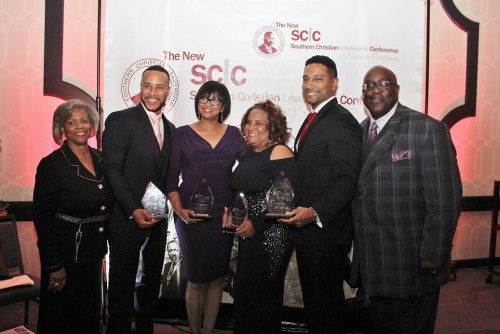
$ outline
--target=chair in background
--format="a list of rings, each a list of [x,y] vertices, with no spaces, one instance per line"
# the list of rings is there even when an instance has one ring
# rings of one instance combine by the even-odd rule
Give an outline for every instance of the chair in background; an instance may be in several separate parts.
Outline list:
[[[0,216],[0,255],[3,259],[9,272],[10,277],[12,277],[25,274],[23,264],[15,215],[11,214],[12,215]],[[24,325],[28,325],[29,315],[29,307],[30,299],[37,301],[40,295],[40,282],[39,278],[32,275],[27,275],[30,279],[34,281],[34,285],[26,285],[13,287],[4,289],[0,289],[0,306],[4,306],[24,301],[25,303]]]

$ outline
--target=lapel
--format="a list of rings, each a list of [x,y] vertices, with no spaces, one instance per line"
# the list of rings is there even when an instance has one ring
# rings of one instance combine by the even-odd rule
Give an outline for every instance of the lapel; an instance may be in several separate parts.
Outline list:
[[[304,128],[307,121],[307,115],[306,117],[297,133],[296,138],[295,136],[294,147],[294,153],[297,154],[298,147],[297,146],[298,142],[300,138],[300,135],[303,129]]]
[[[102,158],[90,147],[89,148],[93,163],[96,176],[92,175],[83,165],[78,158],[67,144],[67,140],[65,140],[63,144],[60,148],[60,150],[68,164],[75,169],[75,174],[79,177],[88,180],[97,182],[101,182],[103,179],[102,168],[96,166],[100,166]]]
[[[365,139],[363,146],[363,166],[360,174],[360,178],[364,177],[368,169],[383,155],[391,148],[396,139],[396,135],[400,126],[404,113],[398,106],[395,113],[381,131],[370,144],[366,144],[366,136],[370,122],[369,119],[363,123],[363,131]]]
[[[299,154],[300,150],[304,144],[313,132],[314,129],[321,119],[326,113],[329,109],[333,109],[337,104],[337,100],[338,99],[334,98],[323,107],[314,118],[302,139],[299,144],[300,135],[305,125],[307,118],[304,120],[302,125],[299,130],[295,139],[294,148],[294,153]]]

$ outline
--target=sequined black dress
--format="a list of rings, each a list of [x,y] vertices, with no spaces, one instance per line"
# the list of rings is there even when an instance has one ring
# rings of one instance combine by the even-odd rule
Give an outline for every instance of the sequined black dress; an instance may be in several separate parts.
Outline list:
[[[274,145],[261,152],[246,151],[232,175],[231,180],[231,187],[236,191],[243,190],[248,201],[249,217],[256,232],[253,238],[239,239],[238,259],[234,290],[235,329],[234,333],[280,333],[283,298],[284,280],[289,260],[293,249],[293,245],[288,225],[280,223],[274,219],[266,219],[264,216],[267,211],[265,200],[265,193],[282,170],[289,179],[293,185],[296,201],[299,196],[299,175],[295,158],[289,158],[277,160],[270,160],[271,155]]]

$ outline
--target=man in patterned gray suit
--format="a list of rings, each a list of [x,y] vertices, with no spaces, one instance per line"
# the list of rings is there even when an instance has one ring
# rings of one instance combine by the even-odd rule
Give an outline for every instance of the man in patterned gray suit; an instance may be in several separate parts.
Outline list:
[[[358,184],[358,192],[353,204],[355,236],[353,275],[359,274],[370,301],[370,309],[376,333],[433,333],[437,310],[440,286],[446,283],[450,261],[451,245],[457,221],[461,211],[462,187],[456,157],[456,153],[447,125],[420,112],[407,108],[398,102],[399,88],[395,74],[385,67],[375,66],[366,73],[362,88],[364,104],[371,115],[361,123],[364,132],[363,163]]]

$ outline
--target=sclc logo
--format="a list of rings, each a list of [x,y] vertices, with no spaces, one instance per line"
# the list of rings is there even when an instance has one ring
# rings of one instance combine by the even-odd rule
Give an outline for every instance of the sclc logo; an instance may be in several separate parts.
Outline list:
[[[226,84],[230,81],[235,85],[239,86],[243,85],[246,81],[245,75],[247,72],[246,68],[242,65],[230,66],[228,58],[226,59],[223,66],[219,65],[211,65],[207,67],[205,65],[199,64],[193,66],[191,72],[195,78],[191,79],[191,83],[200,85],[204,83],[209,80],[217,81]]]
[[[321,37],[321,32],[319,31],[312,31],[312,27],[307,30],[292,30],[292,40],[295,41],[299,41],[297,40],[304,41],[320,41]]]

